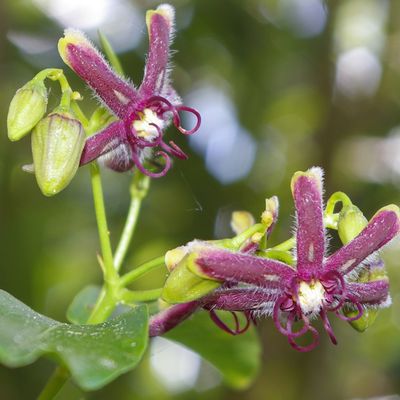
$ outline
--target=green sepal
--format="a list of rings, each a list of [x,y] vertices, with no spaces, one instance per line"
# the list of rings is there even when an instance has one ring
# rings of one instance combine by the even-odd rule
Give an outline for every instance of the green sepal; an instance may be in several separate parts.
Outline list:
[[[189,302],[200,298],[211,292],[220,286],[221,282],[204,278],[203,278],[192,272],[198,255],[194,252],[189,254],[185,255],[175,268],[171,271],[165,283],[161,297],[167,302],[171,304],[182,303]]]

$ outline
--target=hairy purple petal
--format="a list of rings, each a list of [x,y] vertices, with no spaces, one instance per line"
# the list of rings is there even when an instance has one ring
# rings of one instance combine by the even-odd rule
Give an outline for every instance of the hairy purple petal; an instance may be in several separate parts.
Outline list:
[[[264,303],[273,302],[282,292],[274,292],[251,288],[229,288],[231,289],[218,290],[202,299],[202,303],[205,308],[210,307],[218,309],[222,309],[228,311],[242,311],[260,309]]]
[[[172,329],[180,323],[182,322],[195,312],[199,306],[199,304],[196,300],[192,302],[174,305],[167,309],[162,311],[155,315],[150,318],[149,331],[149,336],[151,337],[158,336],[162,335]]]
[[[354,296],[356,300],[363,304],[368,305],[378,305],[385,302],[388,298],[389,294],[389,283],[387,279],[383,279],[364,283],[348,283],[347,288],[348,292]]]
[[[105,128],[101,131],[87,139],[81,156],[80,165],[84,165],[111,151],[120,146],[123,141],[125,127],[123,121],[117,121],[112,123]]]
[[[296,232],[297,254],[297,269],[300,274],[307,273],[314,273],[321,267],[325,250],[325,237],[323,221],[322,188],[321,170],[314,168],[305,173],[298,173],[294,175],[292,182],[292,188],[293,196],[297,213],[297,228]]]
[[[400,230],[400,224],[398,210],[396,206],[389,206],[378,211],[369,223],[357,237],[329,257],[325,264],[324,269],[327,270],[333,269],[337,270],[343,275],[350,272],[366,258],[373,253],[378,250],[397,235]]]
[[[214,279],[219,279],[229,281],[247,283],[269,288],[282,287],[289,282],[291,278],[295,275],[295,271],[286,264],[274,260],[223,250],[207,250],[201,253],[196,262],[200,269],[200,273]]]
[[[80,76],[99,97],[111,111],[121,118],[127,114],[129,106],[132,102],[138,101],[138,94],[134,87],[125,81],[114,72],[99,52],[81,32],[73,30],[66,30],[64,38],[60,39],[59,44],[59,53],[64,61],[76,74]]]
[[[143,81],[138,92],[144,97],[149,97],[153,95],[162,94],[163,91],[167,89],[168,81],[168,73],[169,47],[173,30],[174,14],[173,8],[167,5],[163,5],[154,10],[147,11],[146,19],[149,35],[149,51],[147,59]]]

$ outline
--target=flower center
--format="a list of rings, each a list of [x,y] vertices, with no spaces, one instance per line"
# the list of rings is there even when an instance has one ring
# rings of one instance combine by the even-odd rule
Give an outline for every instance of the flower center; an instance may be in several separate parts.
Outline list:
[[[323,286],[320,281],[316,280],[309,283],[303,281],[299,284],[298,293],[298,299],[302,312],[306,315],[315,313],[319,312],[323,304],[323,301],[325,297],[325,290]]]
[[[137,136],[151,142],[153,140],[158,137],[159,133],[157,126],[161,131],[164,125],[163,119],[162,121],[155,112],[149,108],[145,108],[142,112],[138,112],[139,119],[135,120],[132,124]]]

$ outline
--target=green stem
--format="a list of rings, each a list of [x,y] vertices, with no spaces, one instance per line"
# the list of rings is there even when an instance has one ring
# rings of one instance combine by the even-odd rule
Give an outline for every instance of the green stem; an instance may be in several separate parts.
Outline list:
[[[328,199],[326,207],[325,214],[334,214],[334,209],[337,203],[341,202],[343,207],[349,206],[353,205],[350,199],[345,193],[341,192],[334,192],[336,193],[332,194],[330,198]]]
[[[240,247],[246,240],[250,238],[256,233],[265,231],[265,225],[261,223],[259,223],[252,226],[240,234],[230,240],[231,244],[235,247]]]
[[[154,301],[160,298],[163,288],[160,288],[156,289],[137,291],[132,291],[125,289],[123,289],[120,293],[120,297],[123,302],[128,304],[138,302]]]
[[[87,320],[87,324],[96,324],[104,322],[111,315],[115,308],[118,302],[118,299],[115,293],[117,289],[104,285],[100,293],[92,312]]]
[[[296,240],[295,237],[293,237],[271,248],[271,250],[287,251],[292,249],[295,245],[296,244]]]
[[[141,265],[133,270],[132,270],[124,275],[120,278],[120,283],[122,287],[126,287],[129,284],[145,274],[165,264],[165,258],[164,256],[160,256],[160,257],[154,259]]]
[[[93,162],[90,166],[92,187],[94,204],[97,223],[100,242],[102,255],[104,280],[107,284],[114,285],[118,280],[118,274],[114,267],[113,257],[106,217],[101,178],[99,168],[97,163]]]
[[[293,257],[291,253],[287,251],[278,250],[274,249],[268,249],[265,251],[260,253],[259,255],[263,257],[275,259],[279,261],[281,261],[289,265],[293,265],[294,263]]]
[[[126,255],[133,236],[142,202],[148,191],[150,182],[150,178],[136,170],[132,182],[130,189],[131,200],[128,214],[121,238],[116,250],[114,260],[114,268],[118,271],[121,267]]]
[[[49,400],[54,398],[59,392],[69,377],[69,373],[67,369],[62,366],[58,366],[55,370],[52,375],[49,379],[46,385],[38,397],[38,400]]]
[[[89,124],[89,122],[87,118],[79,106],[76,101],[72,101],[71,106],[72,111],[73,111],[76,116],[80,121],[85,129],[85,130],[88,128]]]
[[[98,34],[102,48],[106,55],[112,67],[120,76],[124,77],[125,75],[121,64],[118,57],[113,50],[111,45],[105,35],[104,35],[99,29]]]

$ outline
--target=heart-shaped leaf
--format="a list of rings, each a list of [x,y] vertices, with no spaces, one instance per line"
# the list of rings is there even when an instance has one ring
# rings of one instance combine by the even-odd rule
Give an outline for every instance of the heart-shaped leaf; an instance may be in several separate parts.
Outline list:
[[[252,382],[256,376],[260,366],[260,361],[261,349],[260,342],[254,327],[250,327],[246,332],[240,335],[233,336],[218,328],[211,320],[205,312],[199,312],[166,334],[165,337],[182,344],[196,352],[216,367],[221,373],[226,384],[237,389],[242,389],[248,387]]]
[[[142,357],[148,342],[148,312],[146,306],[139,306],[130,311],[102,324],[94,325],[72,325],[58,322],[37,313],[21,302],[6,292],[0,290],[0,362],[10,367],[16,367],[30,364],[43,355],[48,355],[60,360],[69,370],[72,376],[79,386],[86,390],[92,390],[100,388],[122,374],[134,368]]]

